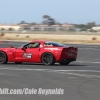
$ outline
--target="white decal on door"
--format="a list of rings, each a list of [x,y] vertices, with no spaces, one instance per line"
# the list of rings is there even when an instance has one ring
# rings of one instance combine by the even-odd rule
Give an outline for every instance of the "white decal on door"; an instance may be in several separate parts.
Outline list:
[[[21,56],[23,56],[23,58],[32,58],[32,53],[25,53]]]

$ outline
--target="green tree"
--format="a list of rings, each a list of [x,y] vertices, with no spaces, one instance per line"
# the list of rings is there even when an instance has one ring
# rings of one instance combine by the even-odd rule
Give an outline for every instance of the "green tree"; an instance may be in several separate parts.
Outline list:
[[[51,26],[49,25],[54,25],[55,24],[55,20],[53,18],[49,18],[48,21],[48,25]]]
[[[90,22],[88,23],[87,24],[87,29],[91,29],[92,27],[96,26],[95,22]]]
[[[48,15],[43,15],[43,19],[49,19],[51,17]]]
[[[42,23],[45,24],[50,25],[54,25],[55,24],[55,20],[48,15],[43,15],[43,19],[44,19]]]
[[[80,29],[85,28],[86,28],[86,25],[84,24],[74,24],[75,27]]]
[[[31,26],[38,24],[35,22],[33,22],[28,24]]]
[[[24,21],[22,21],[18,24],[28,24]]]

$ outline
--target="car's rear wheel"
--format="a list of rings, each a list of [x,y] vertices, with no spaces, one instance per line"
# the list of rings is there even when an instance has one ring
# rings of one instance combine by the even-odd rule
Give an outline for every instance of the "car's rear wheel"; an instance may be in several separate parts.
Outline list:
[[[1,52],[0,53],[0,64],[6,64],[8,62],[8,58],[6,54],[7,53]]]
[[[15,64],[22,64],[22,62],[15,62]]]
[[[48,53],[44,53],[42,56],[42,63],[46,65],[54,65],[55,61],[55,59],[53,55],[54,54]]]
[[[58,63],[60,63],[60,65],[67,65],[71,62],[69,61],[62,61]]]

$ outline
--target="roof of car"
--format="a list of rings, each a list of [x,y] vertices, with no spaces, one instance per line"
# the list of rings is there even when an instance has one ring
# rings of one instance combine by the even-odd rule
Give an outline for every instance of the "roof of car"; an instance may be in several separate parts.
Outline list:
[[[47,40],[33,40],[30,42],[47,42]]]

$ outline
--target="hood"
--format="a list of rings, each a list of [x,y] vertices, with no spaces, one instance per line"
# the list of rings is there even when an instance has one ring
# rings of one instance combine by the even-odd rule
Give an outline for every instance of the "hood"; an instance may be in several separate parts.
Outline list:
[[[6,48],[0,48],[0,50],[13,50],[17,48],[12,47],[8,47]]]

